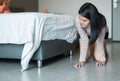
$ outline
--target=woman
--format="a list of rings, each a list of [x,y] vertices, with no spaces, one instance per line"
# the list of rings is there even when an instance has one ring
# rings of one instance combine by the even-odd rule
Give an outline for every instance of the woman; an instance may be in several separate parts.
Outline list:
[[[105,17],[99,12],[98,11],[97,9],[93,4],[89,3],[85,3],[84,6],[83,4],[79,10],[78,15],[76,21],[76,25],[78,32],[80,36],[79,42],[80,44],[80,55],[79,62],[75,64],[75,67],[79,67],[84,66],[86,62],[91,55],[93,54],[94,57],[96,61],[96,63],[98,66],[102,66],[106,64],[108,58],[108,54],[106,48],[106,43],[105,39],[109,38],[108,37],[108,30]]]
[[[10,0],[0,0],[0,13],[10,13],[9,4],[10,6]]]

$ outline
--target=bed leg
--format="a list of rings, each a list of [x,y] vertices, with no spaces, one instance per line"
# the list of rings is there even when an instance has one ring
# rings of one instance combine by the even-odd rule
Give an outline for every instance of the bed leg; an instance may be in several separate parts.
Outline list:
[[[70,56],[74,55],[73,54],[72,50],[70,50]]]
[[[38,60],[37,63],[38,68],[41,68],[42,66],[42,61]]]

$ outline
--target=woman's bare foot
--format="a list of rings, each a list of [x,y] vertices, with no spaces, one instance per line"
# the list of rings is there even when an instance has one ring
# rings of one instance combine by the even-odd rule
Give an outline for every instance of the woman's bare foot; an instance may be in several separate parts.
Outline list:
[[[85,62],[79,62],[74,65],[75,68],[79,67],[83,67],[85,64]]]

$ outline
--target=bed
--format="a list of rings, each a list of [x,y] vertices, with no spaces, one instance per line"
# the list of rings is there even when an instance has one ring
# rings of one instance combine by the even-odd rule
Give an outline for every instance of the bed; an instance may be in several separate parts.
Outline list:
[[[76,45],[77,37],[77,33],[75,25],[74,17],[66,15],[50,14],[52,13],[47,14],[43,13],[31,12],[24,12],[20,13],[14,13],[4,14],[0,14],[0,36],[0,58],[8,58],[17,59],[21,59],[21,67],[22,67],[21,71],[27,70],[31,59],[36,60],[37,60],[38,64],[38,68],[42,66],[42,61],[49,58],[62,54],[69,51],[72,53],[72,50],[75,49]]]

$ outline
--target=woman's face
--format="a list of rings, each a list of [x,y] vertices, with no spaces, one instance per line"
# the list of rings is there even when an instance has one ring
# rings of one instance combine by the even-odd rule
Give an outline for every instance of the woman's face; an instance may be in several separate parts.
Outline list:
[[[81,27],[84,28],[88,27],[90,24],[90,20],[87,18],[86,18],[81,15],[78,16]]]

